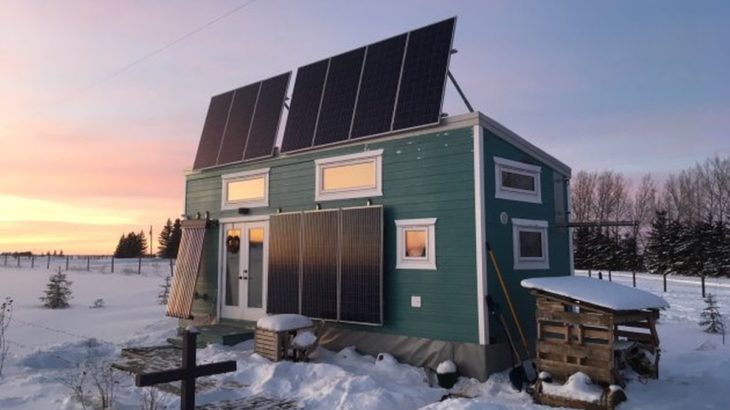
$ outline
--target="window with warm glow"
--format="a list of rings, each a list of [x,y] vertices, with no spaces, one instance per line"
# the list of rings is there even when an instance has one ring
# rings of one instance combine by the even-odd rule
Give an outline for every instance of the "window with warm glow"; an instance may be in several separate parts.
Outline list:
[[[255,207],[268,206],[268,191],[269,169],[224,175],[222,178],[223,183],[222,190],[222,209],[233,209],[241,207]]]
[[[396,268],[401,269],[415,269],[436,270],[435,245],[435,230],[436,218],[427,218],[425,219],[418,219],[396,220],[397,236],[396,244],[398,257],[396,263]]]
[[[382,196],[382,149],[353,154],[316,160],[316,188],[315,197],[316,201]]]
[[[548,225],[547,221],[522,219],[512,218],[513,234],[514,268],[523,270],[538,269],[549,269],[548,248]]]

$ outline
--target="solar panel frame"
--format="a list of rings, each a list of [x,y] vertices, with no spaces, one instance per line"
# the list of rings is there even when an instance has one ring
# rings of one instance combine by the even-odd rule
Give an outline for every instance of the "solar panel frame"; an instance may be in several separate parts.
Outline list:
[[[324,59],[298,68],[297,76],[292,93],[292,97],[287,120],[281,145],[280,152],[290,152],[310,148],[315,135],[321,103],[325,88],[330,59]],[[310,76],[314,84],[306,84],[302,83],[304,76]],[[318,98],[318,103],[315,108],[309,101]],[[300,125],[301,119],[307,119],[311,124]]]
[[[399,83],[398,95],[393,117],[393,122],[391,130],[400,132],[432,125],[440,123],[445,95],[446,84],[448,80],[448,74],[453,46],[457,17],[452,17],[409,32],[408,44],[405,53],[401,76]],[[440,94],[437,111],[432,122],[417,122],[414,124],[398,125],[399,119],[399,111],[401,101],[404,81],[404,74],[408,75],[406,69],[409,62],[408,57],[409,50],[416,45],[415,41],[419,40],[413,35],[431,28],[437,29],[444,24],[450,24],[450,29],[448,32],[449,41],[444,63],[443,74],[439,74],[436,78],[443,78],[439,82],[441,86],[438,90]],[[423,58],[423,52],[418,55]],[[428,41],[429,46],[434,42]],[[415,103],[409,106],[414,107]],[[419,84],[423,85],[423,81]]]
[[[234,92],[228,91],[211,97],[208,110],[193,164],[193,169],[197,170],[216,166],[217,159],[220,146],[228,119],[228,117],[232,103]],[[215,148],[207,149],[211,146],[215,146]]]
[[[315,134],[312,142],[312,146],[326,145],[348,139],[360,84],[361,75],[367,47],[361,47],[341,54],[331,57],[319,110]]]
[[[241,161],[248,161],[270,157],[273,153],[280,124],[285,101],[291,76],[291,71],[260,81],[259,93],[253,113],[248,136],[244,150],[242,154]],[[249,151],[253,135],[259,133],[259,127],[269,127],[260,131],[266,140],[258,146],[269,147],[268,152],[263,148],[256,151],[249,157]],[[268,118],[269,124],[261,123],[268,119],[256,115],[266,115],[276,113],[274,118]],[[266,87],[274,87],[272,95],[268,93]],[[263,104],[271,104],[271,107],[264,107]],[[270,95],[273,99],[269,99]]]
[[[383,325],[383,209],[382,205],[360,207],[342,208],[340,212],[340,235],[341,239],[340,260],[340,287],[339,318],[340,322],[374,325]]]
[[[312,149],[341,144],[352,141],[375,138],[395,132],[405,132],[430,126],[440,123],[445,95],[446,83],[448,79],[448,73],[453,45],[455,30],[458,17],[454,17],[437,22],[378,41],[365,46],[367,56],[368,47],[406,35],[406,43],[401,64],[401,71],[398,78],[396,99],[393,105],[393,113],[391,117],[391,124],[389,129],[379,133],[362,135],[353,137],[352,132],[353,126],[350,127],[350,135],[348,139],[322,144],[315,144],[314,136],[316,135],[317,125],[315,125],[313,136],[312,145],[300,144],[295,147],[286,147],[288,136],[285,131],[281,147],[281,152],[288,154]],[[408,39],[413,32],[448,22],[453,21],[450,33],[449,43],[440,95],[440,100],[438,106],[438,114],[433,122],[430,122],[396,129],[395,126],[403,69],[408,48]],[[300,67],[300,69],[311,66],[315,64],[321,64],[327,61],[329,72],[329,63],[333,58],[359,49],[364,47],[361,46],[336,56],[325,59]],[[287,130],[292,119],[292,109],[290,108],[289,116],[287,120]],[[328,71],[325,76],[321,97],[324,97],[324,87],[326,87]],[[362,85],[362,81],[358,88],[358,97],[355,102],[355,108],[359,103],[359,98],[360,88]],[[321,110],[322,98],[320,98],[317,122],[319,119],[319,110]],[[353,112],[353,123],[357,112],[357,107]],[[294,103],[294,95],[292,98],[292,107]],[[299,80],[299,72],[297,75],[297,83]],[[360,69],[362,78],[362,72],[365,68]],[[295,90],[297,85],[295,81]]]
[[[393,114],[397,99],[397,90],[402,69],[403,59],[407,42],[408,32],[371,44],[367,46],[365,62],[361,74],[361,80],[350,132],[350,139],[359,139],[390,132],[392,125]],[[374,130],[371,129],[361,133],[362,122],[369,123],[373,122],[372,116],[366,116],[367,121],[361,119],[359,114],[365,110],[371,110],[374,108],[385,113],[383,120],[384,126]],[[384,73],[382,69],[383,63],[388,61],[390,62],[397,61],[397,66],[394,73]],[[376,92],[393,89],[392,95],[373,99],[370,94]],[[377,53],[395,53],[396,60],[387,60]],[[383,86],[382,76],[389,75],[395,77],[387,79],[393,84],[389,86]],[[391,43],[395,43],[396,50],[387,50]],[[391,105],[383,110],[383,103]]]
[[[261,82],[256,82],[233,90],[234,93],[229,110],[228,116],[219,147],[216,163],[216,165],[223,165],[240,161],[247,143],[261,87]],[[241,116],[237,117],[237,104],[244,104],[240,111]],[[253,93],[253,101],[250,107],[247,104],[251,102],[249,93]],[[238,121],[241,121],[240,127],[236,127]],[[241,153],[237,156],[235,155],[236,151]],[[235,144],[241,142],[243,144]]]

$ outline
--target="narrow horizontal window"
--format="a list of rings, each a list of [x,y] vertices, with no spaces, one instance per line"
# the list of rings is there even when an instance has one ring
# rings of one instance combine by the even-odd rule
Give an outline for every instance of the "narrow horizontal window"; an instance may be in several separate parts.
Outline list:
[[[436,245],[435,230],[436,218],[428,218],[424,219],[417,219],[395,220],[397,235],[396,245],[398,258],[396,262],[396,268],[401,269],[409,269],[436,270],[436,257],[435,253]]]
[[[541,186],[540,181],[541,167],[534,165],[497,157],[494,157],[495,167],[495,198],[536,203],[541,203]]]
[[[316,160],[316,183],[315,200],[319,201],[343,199],[382,196],[382,149],[353,154]]]
[[[222,177],[222,198],[221,209],[233,209],[243,207],[259,207],[268,206],[269,168],[265,169],[224,175]]]

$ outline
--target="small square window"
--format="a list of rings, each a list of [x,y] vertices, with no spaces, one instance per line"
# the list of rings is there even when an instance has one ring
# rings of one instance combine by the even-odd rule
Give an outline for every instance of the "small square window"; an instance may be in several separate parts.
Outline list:
[[[264,207],[268,205],[269,168],[226,175],[222,175],[221,209],[225,210],[243,207]]]
[[[519,219],[512,218],[513,234],[514,268],[522,270],[539,269],[549,269],[548,248],[548,221]]]
[[[397,253],[398,257],[396,263],[396,269],[413,269],[436,270],[435,245],[435,228],[436,218],[430,218],[426,219],[395,220],[397,230]]]
[[[315,200],[319,201],[358,198],[382,196],[382,157],[383,149],[365,152],[315,160],[316,168],[316,181]]]
[[[495,167],[495,198],[536,203],[541,203],[541,187],[540,183],[541,167],[516,161],[509,160],[502,158],[494,157]]]

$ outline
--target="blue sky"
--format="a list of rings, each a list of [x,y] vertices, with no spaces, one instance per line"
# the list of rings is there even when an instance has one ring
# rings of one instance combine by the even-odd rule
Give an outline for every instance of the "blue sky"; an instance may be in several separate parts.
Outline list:
[[[713,155],[730,156],[730,2],[690,1],[472,1],[364,2],[259,0],[153,57],[88,90],[83,89],[238,5],[244,1],[70,1],[9,1],[0,3],[0,142],[0,194],[17,198],[16,204],[59,204],[78,209],[78,214],[112,212],[126,222],[108,222],[113,242],[122,232],[164,222],[167,217],[178,215],[182,204],[183,170],[191,166],[210,96],[452,15],[458,17],[452,70],[474,106],[578,170],[614,169],[632,178],[649,171],[661,178]],[[0,233],[8,237],[21,221],[24,227],[45,222],[44,220],[0,220]],[[452,89],[447,90],[445,111],[453,115],[467,111]],[[109,235],[96,225],[95,243]],[[53,223],[85,224],[70,217]],[[22,245],[0,241],[0,250]]]

